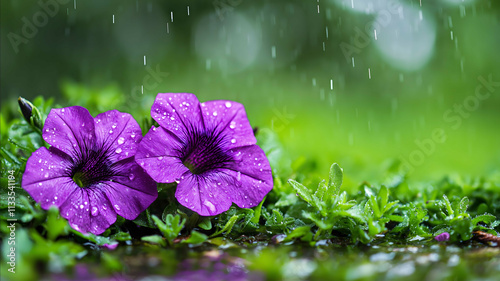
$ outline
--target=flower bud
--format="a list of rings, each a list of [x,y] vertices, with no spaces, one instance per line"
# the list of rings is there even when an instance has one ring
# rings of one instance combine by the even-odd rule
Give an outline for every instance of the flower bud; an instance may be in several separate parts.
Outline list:
[[[31,102],[26,99],[19,97],[18,100],[19,107],[24,118],[28,124],[29,124],[36,129],[40,130],[41,131],[43,127],[43,122],[41,114],[37,108]]]

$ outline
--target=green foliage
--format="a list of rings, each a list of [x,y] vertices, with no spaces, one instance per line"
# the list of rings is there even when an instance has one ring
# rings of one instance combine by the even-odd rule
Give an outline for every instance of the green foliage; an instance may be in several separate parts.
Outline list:
[[[165,219],[165,223],[153,214],[152,218],[155,224],[165,238],[168,245],[173,245],[173,241],[177,238],[184,226],[186,220],[181,218],[178,214],[174,216],[170,214],[168,214]]]
[[[158,184],[158,199],[132,222],[119,217],[114,225],[100,235],[84,234],[72,229],[55,207],[43,211],[20,186],[27,159],[33,151],[45,145],[40,134],[40,129],[52,106],[52,101],[40,97],[31,102],[23,100],[24,111],[12,120],[6,120],[3,111],[0,116],[2,143],[0,148],[1,162],[1,194],[16,193],[16,211],[13,218],[9,213],[9,196],[0,197],[0,230],[3,240],[3,250],[10,231],[7,225],[7,219],[14,218],[18,219],[19,262],[28,268],[43,264],[61,271],[74,266],[78,260],[98,256],[104,268],[112,272],[121,271],[124,267],[119,257],[106,249],[119,245],[142,245],[149,250],[160,249],[166,251],[196,246],[229,248],[250,240],[266,244],[270,242],[291,244],[299,243],[315,247],[315,256],[324,254],[320,250],[330,243],[337,243],[339,247],[359,243],[367,244],[391,242],[403,244],[419,241],[423,243],[436,243],[432,238],[444,232],[450,233],[450,243],[469,241],[473,238],[473,232],[478,230],[497,235],[500,213],[500,174],[494,174],[489,178],[472,178],[451,176],[435,183],[414,184],[409,181],[396,160],[388,166],[386,177],[374,185],[364,182],[357,186],[336,163],[330,166],[328,179],[321,180],[318,174],[319,168],[315,160],[299,157],[293,161],[284,149],[275,133],[267,128],[260,129],[256,139],[268,156],[273,170],[274,188],[259,205],[247,210],[232,206],[228,211],[214,217],[203,217],[181,206],[175,198],[176,184]],[[66,83],[64,89],[68,94],[81,93],[89,96],[73,98],[84,104],[90,104],[94,114],[102,111],[119,92],[113,85],[105,89],[106,94],[101,95],[98,90],[87,90],[78,84]],[[148,115],[144,115],[141,124],[144,133],[155,124]],[[274,276],[278,279],[286,277],[286,272],[273,273],[274,266],[262,266],[270,276]],[[36,273],[27,271],[21,278],[33,280],[39,277]],[[261,257],[270,263],[276,259],[272,254],[266,253]],[[358,269],[352,267],[343,276],[351,275]],[[285,266],[294,260],[288,259],[280,262]],[[16,183],[9,186],[9,181]]]

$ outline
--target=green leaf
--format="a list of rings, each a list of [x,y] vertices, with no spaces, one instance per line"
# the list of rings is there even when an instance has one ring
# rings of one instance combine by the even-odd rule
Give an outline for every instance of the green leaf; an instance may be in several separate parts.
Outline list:
[[[265,201],[267,196],[263,198],[263,199],[258,206],[254,209],[254,213],[252,218],[251,221],[253,223],[258,224],[260,219],[262,208],[262,206],[264,202]]]
[[[132,240],[132,238],[130,234],[126,232],[118,232],[118,233],[111,235],[110,238],[115,240],[118,241],[128,241]]]
[[[310,190],[305,186],[300,183],[299,183],[296,181],[291,179],[287,182],[289,182],[291,186],[292,186],[302,199],[311,205],[315,206],[315,202],[314,201]]]
[[[240,217],[240,215],[233,215],[228,221],[222,229],[216,232],[209,237],[214,237],[219,235],[223,233],[227,234],[226,235],[230,233],[233,227],[236,222]]]
[[[330,192],[332,192],[331,195],[339,194],[340,189],[343,181],[343,171],[337,163],[333,163],[330,169],[329,178],[329,182],[328,184]]]
[[[150,236],[145,236],[141,237],[141,240],[147,242],[155,244],[158,244],[162,246],[166,246],[166,244],[165,240],[162,236],[158,235],[152,235]]]
[[[458,213],[461,214],[466,213],[467,210],[469,205],[469,201],[468,197],[463,197],[459,204]]]
[[[66,219],[60,217],[58,208],[55,206],[51,206],[48,211],[47,215],[47,219],[45,225],[45,227],[47,231],[47,237],[48,239],[53,241],[58,237],[61,235],[67,235],[68,231],[67,226],[68,225]]]
[[[475,227],[479,222],[482,222],[486,224],[490,224],[494,222],[496,219],[497,218],[493,215],[489,214],[482,214],[484,215],[479,215],[473,218],[472,223]]]
[[[453,215],[454,213],[453,209],[452,208],[451,204],[448,198],[445,194],[443,194],[444,202],[445,202],[445,206],[447,210],[449,216]]]
[[[170,246],[171,245],[172,245],[175,238],[177,238],[184,225],[187,221],[185,219],[181,219],[181,217],[178,213],[174,216],[171,214],[167,214],[164,224],[157,216],[153,215],[151,216],[158,228],[166,239]]]
[[[290,241],[294,239],[300,238],[301,241],[305,241],[308,242],[312,241],[313,235],[311,231],[311,227],[309,226],[302,226],[295,228],[293,231],[288,234],[284,241]]]
[[[378,197],[380,201],[380,206],[384,209],[388,202],[389,198],[389,192],[388,188],[384,185],[382,185],[378,194]]]
[[[376,218],[380,218],[381,217],[381,213],[379,208],[378,203],[375,197],[376,196],[371,195],[369,198],[369,202],[374,214]]]
[[[182,241],[181,243],[195,244],[200,244],[204,242],[208,239],[208,236],[204,234],[193,230],[191,233],[190,237],[187,239]]]
[[[209,217],[202,217],[201,216],[200,221],[197,226],[205,230],[211,230],[213,226],[212,225],[211,218]]]

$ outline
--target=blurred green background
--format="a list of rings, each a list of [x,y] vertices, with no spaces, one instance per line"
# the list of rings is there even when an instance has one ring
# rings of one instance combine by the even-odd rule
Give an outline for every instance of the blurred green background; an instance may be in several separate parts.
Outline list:
[[[253,126],[273,129],[279,136],[285,150],[292,160],[300,158],[315,164],[319,173],[326,174],[331,162],[339,162],[346,174],[356,181],[368,180],[381,181],[384,170],[393,160],[402,161],[409,169],[412,180],[430,180],[454,173],[475,176],[486,175],[497,169],[500,162],[500,84],[500,40],[499,1],[473,0],[339,0],[271,1],[229,0],[201,1],[114,1],[52,0],[30,1],[1,0],[1,73],[2,115],[7,123],[16,113],[17,95],[31,99],[37,96],[54,97],[60,106],[95,104],[90,110],[94,115],[103,110],[116,109],[132,113],[138,120],[147,115],[158,92],[189,92],[197,94],[200,100],[229,99],[243,103]],[[435,129],[446,136],[444,143],[432,139]],[[479,85],[484,98],[480,99],[475,94]],[[486,88],[479,77],[492,82]]]

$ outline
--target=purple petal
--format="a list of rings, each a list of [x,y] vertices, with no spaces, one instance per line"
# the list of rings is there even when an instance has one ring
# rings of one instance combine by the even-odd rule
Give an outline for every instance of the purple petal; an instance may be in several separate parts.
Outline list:
[[[100,189],[93,188],[87,190],[87,194],[90,202],[90,232],[95,234],[99,234],[103,232],[111,225],[116,221],[116,217],[117,215],[106,195],[104,191]]]
[[[119,243],[117,242],[113,244],[107,244],[107,243],[102,246],[105,247],[111,250],[112,250],[116,249]]]
[[[85,233],[89,232],[96,233],[100,233],[104,231],[99,232],[99,230],[93,231],[91,230],[90,217],[90,207],[89,198],[86,190],[77,186],[71,193],[67,195],[66,200],[60,207],[60,212],[61,216],[67,219],[71,227],[80,232]]]
[[[226,168],[222,169],[218,169],[199,175],[195,175],[187,173],[178,185],[175,195],[180,204],[194,211],[203,216],[211,216],[216,215],[228,210],[234,201],[239,207],[246,208],[257,206],[263,199],[273,186],[273,181],[271,169],[264,152],[256,145],[238,148],[231,150],[236,160],[233,164]]]
[[[230,151],[233,155],[235,161],[230,163],[226,169],[223,169],[223,172],[235,180],[232,185],[227,186],[231,189],[227,192],[230,196],[232,201],[240,207],[245,208],[253,207],[259,204],[267,194],[273,187],[273,180],[271,168],[266,156],[262,149],[256,145],[237,148]]]
[[[116,110],[112,110],[99,114],[94,118],[97,143],[102,144],[104,150],[111,151],[110,158],[111,162],[115,162],[135,155],[138,144],[142,137],[142,132],[140,126],[130,114],[120,112]]]
[[[440,234],[435,237],[435,241],[436,240],[440,242],[444,241],[448,241],[450,237],[450,234],[448,232],[444,232]]]
[[[232,203],[228,193],[230,190],[227,186],[234,180],[222,173],[213,172],[201,175],[196,175],[189,173],[181,180],[176,189],[175,196],[180,204],[194,211],[203,216],[211,216],[216,215],[228,210]]]
[[[106,182],[101,185],[107,185],[103,189],[117,214],[129,220],[133,220],[153,202],[157,198],[158,194],[155,182],[147,175],[145,171],[134,162],[133,159],[126,159],[116,164],[115,169],[122,171],[121,175],[113,176],[110,181]]]
[[[67,198],[67,196],[73,192],[75,188],[79,188],[77,184],[68,176],[66,170],[71,161],[67,155],[60,151],[52,147],[49,149],[42,147],[35,151],[28,160],[22,182],[22,186],[30,195],[35,201],[39,202],[43,209],[49,209],[51,205],[60,206]]]
[[[76,149],[83,148],[95,140],[94,121],[87,109],[79,106],[74,106],[70,107],[57,109],[52,109],[47,118],[44,126],[43,137],[50,145],[54,146],[69,155],[74,155]]]
[[[61,205],[60,210],[61,216],[67,219],[71,227],[78,231],[85,233],[90,232],[94,234],[101,234],[111,225],[116,221],[116,213],[104,193],[98,188],[86,189],[77,187],[72,193],[67,196],[67,200]]]
[[[151,115],[153,119],[157,121],[160,126],[177,135],[180,133],[187,133],[187,129],[193,125],[197,126],[203,124],[201,115],[200,104],[197,98],[194,94],[186,93],[159,93],[157,96],[151,109]]]
[[[158,128],[152,127],[140,143],[135,159],[138,164],[147,171],[147,172],[155,181],[163,183],[170,183],[176,181],[185,173],[190,170],[182,164],[180,153],[182,147],[177,138],[173,136],[170,132],[160,127]]]
[[[252,145],[256,143],[256,140],[251,126],[249,122],[244,108],[242,104],[236,102],[223,100],[217,100],[215,101],[209,101],[201,104],[201,109],[203,114],[204,124],[207,129],[216,128],[226,136],[225,144],[227,149],[244,146]]]

